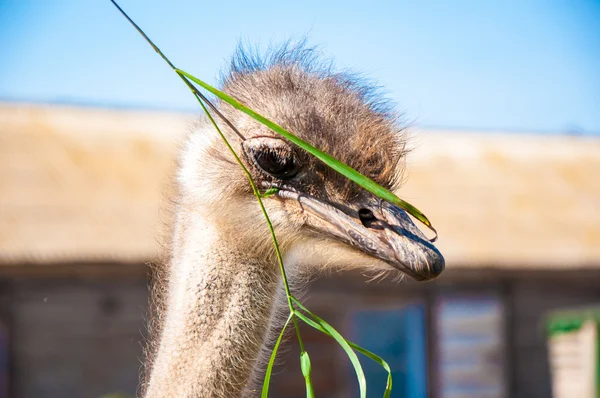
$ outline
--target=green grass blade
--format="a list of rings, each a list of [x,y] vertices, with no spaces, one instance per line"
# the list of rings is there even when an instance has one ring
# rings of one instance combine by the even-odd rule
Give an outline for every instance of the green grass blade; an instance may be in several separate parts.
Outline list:
[[[260,193],[251,175],[224,135],[200,97],[196,92],[193,93],[213,126],[221,137],[237,162],[244,171],[248,179],[269,228],[279,265],[290,310],[289,316],[282,330],[274,347],[263,383],[263,389],[261,395],[262,398],[267,398],[272,369],[278,348],[285,330],[292,319],[302,353],[305,352],[300,332],[291,300],[293,297],[290,292],[286,274],[278,243],[272,223],[263,203],[261,198],[267,197],[276,193],[278,189],[274,188],[269,189],[263,194]],[[307,398],[314,398],[314,391],[310,374],[305,375]]]
[[[353,366],[357,377],[361,398],[366,398],[366,390],[367,392],[366,380],[362,366],[356,354],[343,337],[332,327],[320,318],[314,321],[322,327],[317,330],[324,329],[342,348],[345,351]],[[296,311],[296,316],[304,322],[313,327],[314,323],[306,315]]]
[[[310,326],[334,338],[339,345],[343,348],[350,360],[355,370],[357,377],[361,398],[366,398],[366,390],[367,392],[366,379],[362,367],[358,358],[352,348],[343,336],[334,328],[322,319],[311,313],[293,296],[291,296],[292,301],[301,308],[310,314],[315,319],[313,320],[304,314],[298,311],[295,312],[295,315],[304,322]]]
[[[300,332],[293,308],[291,299],[293,297],[290,292],[286,274],[278,243],[271,220],[265,208],[261,198],[270,196],[275,193],[278,189],[269,189],[263,194],[260,193],[251,175],[241,161],[241,160],[231,146],[200,97],[194,93],[203,110],[226,145],[236,160],[247,176],[250,184],[269,228],[279,265],[290,310],[289,316],[283,328],[273,349],[263,383],[263,389],[261,395],[262,398],[268,398],[268,392],[273,364],[283,335],[290,321],[292,320],[302,352],[305,352]],[[314,391],[311,379],[309,373],[308,378],[305,374],[307,397],[314,398]]]
[[[269,363],[268,364],[263,382],[262,392],[261,394],[261,398],[268,398],[268,394],[270,381],[275,359],[281,342],[288,325],[292,318],[293,314],[294,313],[290,313],[279,335],[270,357]]]
[[[311,378],[311,374],[312,368],[309,355],[307,351],[302,351],[300,356],[301,364],[301,368],[306,384],[306,394],[307,398],[314,398],[315,396]]]
[[[352,342],[347,341],[350,346],[357,351],[366,356],[384,368],[388,374],[387,377],[387,381],[386,386],[383,397],[385,398],[389,398],[391,394],[392,388],[392,376],[391,369],[386,361],[377,355]]]
[[[209,119],[248,178],[253,191],[268,224],[280,266],[290,310],[289,316],[277,340],[271,355],[263,383],[262,398],[268,398],[268,389],[276,355],[289,321],[293,320],[301,349],[301,368],[306,381],[307,398],[314,398],[314,393],[311,377],[311,368],[309,355],[304,349],[297,322],[296,316],[314,328],[334,338],[346,352],[355,368],[359,384],[361,398],[366,398],[366,380],[360,362],[352,349],[359,351],[385,368],[388,372],[388,384],[384,397],[388,397],[391,390],[391,373],[388,365],[383,359],[359,346],[346,340],[332,327],[323,320],[312,313],[291,295],[288,284],[286,274],[278,244],[272,224],[261,199],[268,197],[276,193],[276,189],[269,189],[264,194],[260,193],[250,174],[217,125],[206,106],[208,105],[241,139],[245,139],[239,132],[201,92],[189,82],[188,78],[233,106],[247,114],[320,159],[330,167],[362,186],[376,195],[403,208],[435,232],[437,237],[437,233],[425,215],[413,206],[402,200],[392,193],[356,171],[290,133],[286,130],[236,101],[222,92],[189,74],[176,68],[144,32],[120,7],[115,0],[110,0],[116,7],[172,69],[175,70],[197,99]],[[301,308],[314,318],[316,322],[293,308],[292,300]]]
[[[383,397],[388,398],[390,397],[392,389],[392,378],[391,369],[388,363],[379,356],[352,342],[347,340],[345,340],[348,344],[351,347],[362,354],[366,356],[384,368],[388,374],[387,378],[387,382]],[[302,310],[315,319],[321,321],[321,323],[314,321],[307,317],[305,319],[300,315],[305,316],[299,312],[295,312],[297,316],[310,326],[332,337],[326,328],[320,324],[326,322],[313,313],[300,303],[296,298],[292,296],[292,301]]]
[[[277,188],[273,187],[268,189],[260,196],[263,198],[267,198],[277,193],[280,190]]]
[[[401,199],[393,193],[370,179],[326,153],[320,150],[289,132],[280,126],[242,104],[230,96],[188,73],[179,69],[175,69],[177,73],[189,79],[237,109],[243,112],[308,152],[322,161],[328,166],[361,186],[375,195],[402,208],[429,228],[436,234],[432,241],[437,239],[437,232],[428,219],[421,211],[409,203]]]

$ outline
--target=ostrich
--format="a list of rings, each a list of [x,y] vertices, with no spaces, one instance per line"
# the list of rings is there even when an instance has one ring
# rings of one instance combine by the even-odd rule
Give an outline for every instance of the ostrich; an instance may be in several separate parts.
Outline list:
[[[156,338],[152,339],[145,388],[146,397],[227,397],[254,396],[253,375],[260,375],[261,356],[267,349],[270,331],[274,332],[281,295],[281,280],[269,232],[246,177],[208,121],[200,120],[183,145],[177,177],[178,196],[175,201],[170,258],[157,281]],[[243,140],[228,128],[224,132],[251,172],[259,188],[278,187],[279,192],[263,200],[275,228],[291,283],[320,270],[357,268],[377,272],[404,274],[418,280],[427,280],[437,277],[445,267],[443,257],[418,229],[403,210],[379,199],[343,177],[255,121],[223,104],[218,104],[220,110],[244,136]],[[302,46],[287,46],[261,59],[239,49],[223,82],[223,91],[389,189],[398,189],[405,152],[405,136],[392,109],[367,85],[347,74],[335,73],[317,60],[314,51]]]

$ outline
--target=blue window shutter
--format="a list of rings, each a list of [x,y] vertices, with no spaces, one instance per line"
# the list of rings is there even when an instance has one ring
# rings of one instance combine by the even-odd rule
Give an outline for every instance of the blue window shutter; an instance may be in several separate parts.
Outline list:
[[[413,304],[402,308],[394,309],[359,310],[350,315],[350,332],[351,340],[377,354],[387,361],[392,370],[393,382],[392,398],[425,398],[427,393],[426,337],[425,320],[425,307],[421,304]],[[387,373],[378,365],[364,357],[360,357],[367,380],[369,397],[382,396],[385,387]]]
[[[426,343],[425,310],[424,305],[413,305],[408,307],[404,311],[404,321],[406,333],[405,342],[407,347],[406,358],[407,367],[406,372],[406,393],[405,397],[426,397],[427,393],[427,366]]]

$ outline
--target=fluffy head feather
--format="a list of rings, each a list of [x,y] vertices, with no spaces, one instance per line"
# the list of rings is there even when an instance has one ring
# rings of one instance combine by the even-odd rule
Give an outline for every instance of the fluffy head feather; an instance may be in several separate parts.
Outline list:
[[[223,90],[246,105],[267,117],[301,138],[338,159],[389,189],[397,188],[401,177],[406,146],[406,136],[399,122],[399,115],[393,111],[393,105],[383,97],[378,87],[355,74],[336,72],[330,62],[321,61],[318,52],[302,43],[294,44],[288,43],[278,49],[272,49],[262,56],[255,50],[239,47],[232,60],[230,69],[223,80]],[[308,158],[311,168],[322,175],[322,180],[330,183],[341,197],[349,198],[356,194],[360,188],[312,158]],[[244,120],[245,134],[265,134],[265,128],[254,121]],[[230,120],[239,122],[248,117],[221,104]]]
[[[330,63],[319,61],[318,52],[302,43],[295,45],[289,43],[260,57],[256,51],[239,47],[233,57],[229,71],[223,76],[222,89],[231,96],[318,148],[330,154],[388,189],[396,189],[401,179],[406,149],[406,134],[399,124],[399,118],[388,101],[383,100],[377,87],[352,74],[335,72]],[[238,235],[238,241],[265,253],[271,252],[272,248],[267,228],[255,228],[264,221],[244,173],[207,120],[201,119],[185,145],[178,179],[183,198],[190,208],[206,207],[208,219]],[[323,164],[315,158],[289,144],[297,154],[303,170],[303,178],[294,182],[304,192],[342,206],[347,206],[365,193],[363,189]],[[278,238],[283,245],[303,239],[300,233],[303,222],[301,215],[287,211],[283,204],[264,201],[270,216],[277,228]],[[248,140],[257,137],[279,137],[276,133],[220,100],[217,104],[221,111]],[[270,181],[244,154],[241,139],[216,119],[233,147],[251,171],[258,186],[262,187]],[[257,245],[258,234],[262,234],[264,244]],[[243,239],[250,230],[249,241]]]

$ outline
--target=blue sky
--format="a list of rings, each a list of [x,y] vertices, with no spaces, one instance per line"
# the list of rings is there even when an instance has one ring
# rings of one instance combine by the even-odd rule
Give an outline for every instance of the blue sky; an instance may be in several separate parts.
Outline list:
[[[179,67],[213,84],[239,39],[264,46],[304,35],[340,68],[355,70],[377,81],[404,112],[407,120],[419,126],[480,130],[504,130],[530,132],[600,134],[600,2],[591,0],[537,1],[390,1],[386,2],[324,1],[256,1],[252,2],[121,0],[120,4],[146,31]],[[77,103],[119,107],[161,108],[198,111],[195,101],[186,88],[116,11],[108,0],[0,0],[0,99],[8,100]]]

